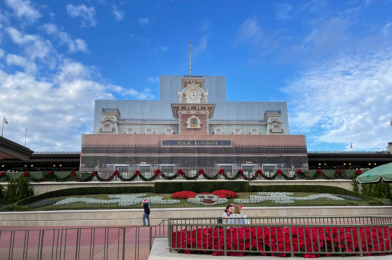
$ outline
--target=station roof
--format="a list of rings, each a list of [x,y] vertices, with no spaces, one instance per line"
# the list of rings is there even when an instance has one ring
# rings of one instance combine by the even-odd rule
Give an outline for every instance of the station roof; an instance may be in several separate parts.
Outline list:
[[[28,160],[31,155],[33,154],[33,151],[26,147],[12,141],[3,137],[0,137],[0,160]]]

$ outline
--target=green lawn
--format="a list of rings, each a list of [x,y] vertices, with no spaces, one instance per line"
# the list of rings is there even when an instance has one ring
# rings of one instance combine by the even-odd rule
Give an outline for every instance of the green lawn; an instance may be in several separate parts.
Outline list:
[[[368,205],[368,201],[351,201],[353,200],[338,201],[327,199],[317,199],[319,200],[305,201],[296,201],[292,204],[283,205],[270,202],[265,202],[257,204],[244,204],[241,206],[249,207],[272,206],[351,206],[359,205],[363,206]],[[39,208],[29,209],[32,210],[81,210],[104,209],[125,209],[123,208],[132,209],[136,208],[140,209],[142,205],[136,205],[128,207],[121,207],[116,204],[104,205],[94,205],[82,203],[75,203],[69,205],[53,207],[55,206],[48,206]],[[187,200],[183,199],[180,204],[166,205],[151,205],[152,208],[177,208],[200,207],[207,207],[207,206],[192,204],[187,202]],[[98,195],[90,195],[68,196],[62,197],[50,198],[47,200],[52,200],[54,199],[58,201],[71,197],[84,198],[92,198],[106,200],[110,200],[107,198],[108,194],[102,194]],[[166,194],[146,193],[148,197],[151,196],[162,196],[164,200],[168,200],[172,199],[170,194]],[[257,195],[253,192],[251,193],[238,193],[238,199],[249,199],[249,195]],[[304,197],[317,194],[318,193],[302,193],[298,192],[293,194],[296,197]],[[229,199],[229,203],[234,204],[234,199]],[[224,205],[216,205],[215,207],[224,207]]]

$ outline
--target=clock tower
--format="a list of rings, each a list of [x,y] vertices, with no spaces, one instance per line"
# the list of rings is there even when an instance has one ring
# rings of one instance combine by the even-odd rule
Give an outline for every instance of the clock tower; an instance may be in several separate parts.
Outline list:
[[[184,76],[182,79],[182,90],[178,90],[178,94],[179,102],[172,104],[173,117],[179,120],[179,134],[190,135],[201,135],[209,133],[209,120],[213,117],[215,106],[215,104],[208,104],[208,90],[204,90],[204,85],[205,79],[201,76]]]

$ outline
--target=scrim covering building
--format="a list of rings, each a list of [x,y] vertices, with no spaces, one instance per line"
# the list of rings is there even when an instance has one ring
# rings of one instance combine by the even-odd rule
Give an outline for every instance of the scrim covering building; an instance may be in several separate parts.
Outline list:
[[[134,100],[95,100],[94,133],[82,135],[81,160],[80,170],[98,170],[99,174],[111,173],[116,169],[124,176],[131,176],[137,170],[147,176],[153,174],[153,170],[158,169],[171,176],[180,168],[189,175],[194,175],[201,168],[208,174],[214,175],[220,169],[224,169],[229,176],[236,174],[240,168],[247,175],[253,175],[256,170],[261,169],[266,174],[273,174],[279,169],[289,173],[297,169],[308,170],[306,139],[304,135],[289,135],[289,128],[286,102],[227,102],[226,97],[226,78],[222,76],[160,76],[159,80],[160,92],[158,101]],[[263,97],[262,92],[255,92],[251,95]]]

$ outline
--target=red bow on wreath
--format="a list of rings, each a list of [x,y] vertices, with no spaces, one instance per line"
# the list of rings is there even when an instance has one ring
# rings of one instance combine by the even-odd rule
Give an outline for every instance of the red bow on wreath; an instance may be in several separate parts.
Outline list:
[[[48,176],[50,176],[54,173],[53,172],[51,169],[48,173]]]
[[[183,173],[183,170],[181,169],[179,169],[177,173],[177,175],[179,175]]]
[[[260,174],[263,172],[259,169],[258,171],[257,169],[257,173]]]
[[[136,176],[140,176],[140,171],[136,171],[135,175],[136,173]]]
[[[302,173],[302,170],[300,169],[297,170],[298,173]]]
[[[119,173],[117,169],[114,173],[114,176],[119,176]]]
[[[71,177],[76,176],[75,171],[72,171],[70,176],[73,176]]]
[[[3,172],[0,172],[0,177],[1,179],[4,175],[5,177],[5,171],[1,171]]]
[[[278,175],[281,175],[282,173],[280,169],[278,169]]]
[[[157,169],[158,170],[154,170],[154,175],[159,175],[159,170]]]
[[[203,169],[199,169],[199,174],[203,174]]]
[[[29,177],[29,175],[28,171],[25,171],[24,173],[24,177]]]
[[[243,173],[243,170],[241,169],[240,168],[239,172],[242,176]]]
[[[93,171],[93,177],[97,177],[97,171]]]
[[[224,174],[224,169],[220,169],[220,173],[219,171],[218,176],[220,174]]]
[[[317,169],[317,173],[319,174],[323,174],[322,173],[320,169]]]
[[[360,169],[358,169],[356,170],[358,175],[361,175],[362,173]]]
[[[337,169],[337,173],[340,174],[341,174],[341,170],[339,169]]]

